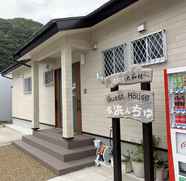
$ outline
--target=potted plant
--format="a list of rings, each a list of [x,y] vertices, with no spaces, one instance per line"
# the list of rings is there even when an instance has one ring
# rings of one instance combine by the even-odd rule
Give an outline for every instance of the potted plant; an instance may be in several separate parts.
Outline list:
[[[154,162],[155,171],[155,175],[156,181],[162,181],[163,179],[163,175],[164,167],[163,169],[164,162],[160,159],[155,159]]]
[[[141,142],[141,144],[137,146],[135,151],[133,152],[131,152],[132,167],[134,172],[134,175],[141,178],[144,178],[144,155],[143,142]],[[154,149],[153,153],[154,159],[155,175],[157,179],[158,180],[161,176],[163,163],[160,158],[158,152]],[[153,136],[153,148],[157,147],[159,145],[160,139],[159,137],[155,136]]]
[[[122,163],[122,173],[124,174],[132,172],[132,166],[130,157],[130,153],[128,149],[127,154],[123,155],[122,155],[121,159]]]
[[[144,153],[143,146],[142,144],[137,146],[135,151],[133,152],[131,152],[132,167],[133,169],[134,175],[137,177],[144,178]]]
[[[159,151],[155,150],[155,147],[158,147],[160,142],[160,138],[156,136],[153,136],[153,145],[154,149],[153,153],[154,161],[155,175],[156,181],[162,181],[163,179],[163,171],[164,163],[160,156],[160,155]]]

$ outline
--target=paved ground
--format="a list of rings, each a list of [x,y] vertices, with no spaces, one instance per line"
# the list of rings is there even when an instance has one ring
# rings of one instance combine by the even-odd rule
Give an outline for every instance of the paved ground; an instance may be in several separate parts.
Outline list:
[[[27,154],[26,154],[12,145],[10,145],[6,146],[0,147],[0,180],[3,181],[46,181],[51,178],[52,178],[56,175],[53,172],[45,167],[37,161]]]
[[[13,124],[6,124],[6,128],[7,127],[11,128],[19,132],[23,135],[31,135],[32,133],[32,124],[31,122],[15,119],[13,119]],[[40,124],[40,129],[48,129],[52,127]]]
[[[92,167],[80,170],[81,171],[77,171],[70,174],[65,175],[48,180],[51,181],[113,181],[113,173],[112,168],[105,167],[101,166],[103,167]],[[138,179],[134,176],[124,175],[123,180],[126,181],[141,181],[144,179]]]
[[[5,127],[0,126],[0,146],[3,146],[9,144],[13,141],[21,139],[22,135],[22,134],[12,129]]]

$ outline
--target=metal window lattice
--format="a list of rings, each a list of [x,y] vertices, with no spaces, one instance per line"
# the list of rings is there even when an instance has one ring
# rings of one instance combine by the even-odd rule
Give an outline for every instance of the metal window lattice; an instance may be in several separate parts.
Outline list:
[[[148,64],[159,63],[165,61],[165,50],[164,52],[165,46],[165,39],[164,32],[163,31],[149,35],[145,37],[131,42],[131,47],[133,58],[133,63],[136,64]]]
[[[119,46],[109,49],[108,49],[103,52],[104,58],[104,72],[105,76],[108,76],[115,73],[123,72],[125,71],[127,66],[126,61],[125,54],[126,56],[126,45],[119,45]]]

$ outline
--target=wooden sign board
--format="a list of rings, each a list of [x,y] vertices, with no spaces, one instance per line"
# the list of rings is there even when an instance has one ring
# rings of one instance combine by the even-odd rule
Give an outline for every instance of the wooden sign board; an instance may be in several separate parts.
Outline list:
[[[109,76],[105,78],[105,81],[106,87],[111,88],[112,88],[118,85],[126,85],[139,83],[146,82],[151,82],[152,80],[153,73],[152,69],[145,69],[140,66],[134,65],[133,65],[125,72],[117,73]]]
[[[135,120],[137,120],[143,123],[148,123],[153,121],[153,93],[148,91],[143,91],[125,90],[121,90],[108,94],[106,97],[106,104],[107,108],[106,109],[108,118],[131,118]]]

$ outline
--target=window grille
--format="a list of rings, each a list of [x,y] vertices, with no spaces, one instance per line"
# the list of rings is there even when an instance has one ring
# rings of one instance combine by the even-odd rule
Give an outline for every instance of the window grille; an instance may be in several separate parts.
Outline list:
[[[25,78],[24,81],[24,93],[27,94],[31,94],[32,90],[32,81],[30,76],[29,78]]]
[[[48,71],[44,72],[44,82],[45,86],[51,86],[53,84],[54,78],[54,74],[53,70]]]
[[[152,64],[161,63],[165,61],[166,59],[166,48],[165,31],[161,31],[144,37],[133,41],[131,42],[132,48],[133,63],[136,64]]]
[[[125,71],[127,66],[126,61],[125,55],[126,53],[126,45],[119,45],[119,46],[109,49],[108,49],[103,52],[104,60],[104,75],[107,76],[108,76],[115,73],[123,72]]]

